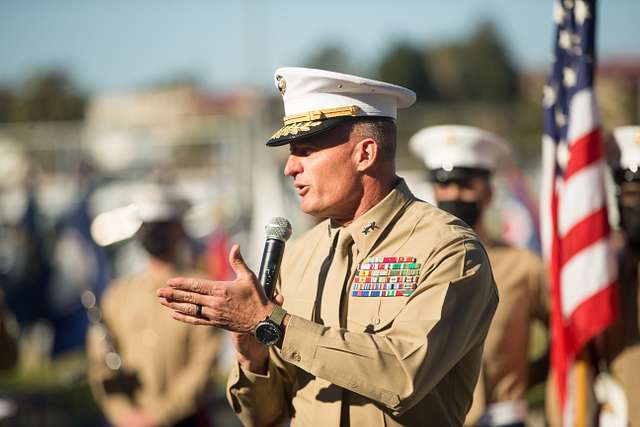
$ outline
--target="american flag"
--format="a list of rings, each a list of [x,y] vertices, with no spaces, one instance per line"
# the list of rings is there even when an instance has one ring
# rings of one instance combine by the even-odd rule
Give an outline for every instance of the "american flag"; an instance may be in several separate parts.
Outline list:
[[[571,383],[568,379],[575,358],[587,342],[615,320],[615,295],[617,272],[615,256],[609,241],[610,234],[605,193],[605,164],[600,122],[594,89],[596,0],[555,0],[553,16],[556,26],[553,66],[543,94],[544,116],[544,130],[542,156],[542,197],[541,216],[543,251],[550,267],[552,348],[551,360],[561,405],[566,410],[567,399],[571,400]]]

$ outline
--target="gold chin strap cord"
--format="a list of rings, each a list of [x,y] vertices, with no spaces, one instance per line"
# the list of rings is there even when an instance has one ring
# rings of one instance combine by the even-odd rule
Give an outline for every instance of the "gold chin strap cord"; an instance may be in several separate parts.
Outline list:
[[[308,122],[330,118],[351,116],[355,118],[361,110],[360,107],[353,105],[351,106],[339,107],[335,108],[316,110],[290,115],[283,118],[284,125],[287,125],[304,122]]]

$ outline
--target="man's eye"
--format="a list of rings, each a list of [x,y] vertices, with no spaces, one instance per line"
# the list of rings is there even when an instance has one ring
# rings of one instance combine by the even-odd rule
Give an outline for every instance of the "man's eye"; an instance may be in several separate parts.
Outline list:
[[[313,149],[309,148],[302,148],[304,149],[299,149],[292,151],[292,154],[299,157],[306,157],[313,153],[314,151]]]

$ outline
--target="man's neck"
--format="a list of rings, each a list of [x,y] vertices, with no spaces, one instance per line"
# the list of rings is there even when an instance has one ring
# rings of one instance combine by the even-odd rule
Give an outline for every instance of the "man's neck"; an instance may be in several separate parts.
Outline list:
[[[360,199],[360,202],[354,211],[353,215],[350,215],[350,218],[340,219],[335,219],[336,222],[342,225],[348,225],[364,214],[383,200],[396,186],[400,178],[394,175],[394,177],[383,181],[374,179],[365,180],[363,187],[364,188],[363,195]]]

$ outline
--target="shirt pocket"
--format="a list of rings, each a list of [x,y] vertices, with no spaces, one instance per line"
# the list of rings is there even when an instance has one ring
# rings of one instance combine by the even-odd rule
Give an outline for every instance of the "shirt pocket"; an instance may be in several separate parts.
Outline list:
[[[349,306],[347,317],[347,329],[357,332],[362,332],[373,333],[382,331],[390,327],[407,303],[407,297],[350,297]]]

